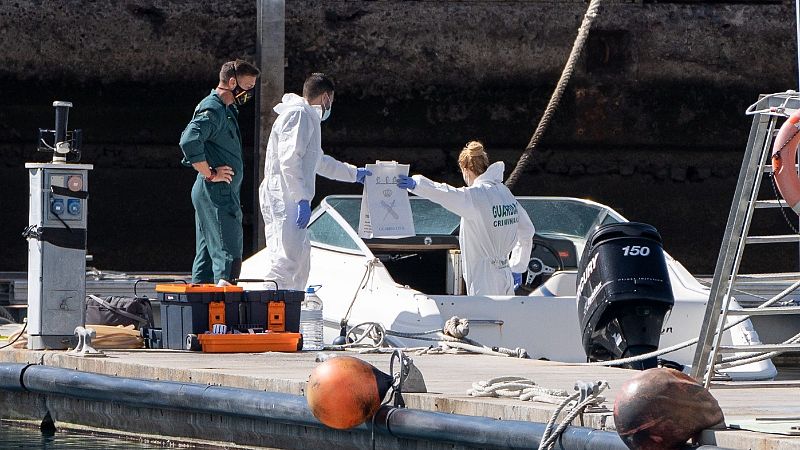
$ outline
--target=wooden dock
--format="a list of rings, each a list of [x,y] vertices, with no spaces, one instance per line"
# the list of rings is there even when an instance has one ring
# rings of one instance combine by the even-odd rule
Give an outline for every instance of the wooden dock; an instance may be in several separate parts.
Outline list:
[[[606,412],[586,413],[582,419],[583,426],[613,431],[613,400],[620,386],[635,373],[630,370],[478,355],[445,355],[410,355],[423,376],[428,392],[403,394],[408,408],[510,420],[547,422],[557,405],[511,399],[469,397],[467,393],[473,382],[512,375],[528,378],[543,387],[564,389],[572,392],[576,381],[607,380],[611,388],[604,392]],[[316,352],[237,354],[215,354],[169,350],[105,350],[107,357],[95,358],[71,356],[62,351],[36,351],[6,349],[0,352],[0,362],[31,363],[123,377],[196,383],[302,395],[308,375],[316,365]],[[727,424],[750,425],[763,422],[780,432],[800,425],[800,382],[788,380],[768,383],[718,383],[713,386],[712,393],[724,411]],[[770,450],[800,449],[800,437],[751,431],[729,429],[704,432],[703,443],[728,448]],[[389,371],[390,354],[371,354],[359,355],[347,352],[372,364],[385,372]],[[793,421],[765,421],[765,419],[793,418]],[[580,425],[580,417],[574,423]]]

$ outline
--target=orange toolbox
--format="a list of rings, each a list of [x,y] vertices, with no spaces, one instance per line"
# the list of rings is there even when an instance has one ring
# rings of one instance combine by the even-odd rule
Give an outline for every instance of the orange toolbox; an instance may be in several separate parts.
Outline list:
[[[213,329],[214,325],[222,325],[231,330],[237,329],[242,318],[245,313],[245,305],[242,300],[243,290],[240,286],[217,286],[210,284],[159,284],[155,286],[160,301],[162,330],[162,340],[164,348],[175,349],[192,349],[189,343],[191,335],[200,335]]]
[[[249,352],[251,353],[272,351],[277,352],[295,352],[301,350],[303,343],[301,333],[283,332],[266,332],[261,333],[221,334],[202,334],[197,336],[203,352],[216,353],[228,353]]]

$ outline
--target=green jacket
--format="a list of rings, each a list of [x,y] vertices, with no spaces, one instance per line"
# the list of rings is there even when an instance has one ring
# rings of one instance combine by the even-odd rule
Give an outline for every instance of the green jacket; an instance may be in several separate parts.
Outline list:
[[[183,164],[189,166],[195,162],[207,161],[210,167],[229,166],[233,169],[234,173],[230,188],[235,195],[235,200],[238,204],[244,170],[241,136],[238,121],[238,108],[234,105],[227,106],[213,89],[210,94],[199,103],[195,109],[193,117],[182,133],[179,144],[184,154]]]

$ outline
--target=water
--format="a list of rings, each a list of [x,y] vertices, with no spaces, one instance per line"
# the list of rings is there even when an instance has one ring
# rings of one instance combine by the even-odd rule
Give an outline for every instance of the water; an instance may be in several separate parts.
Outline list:
[[[302,309],[300,316],[300,332],[303,336],[303,350],[321,350],[323,346],[323,333],[322,310],[320,309],[312,310]]]
[[[319,286],[310,286],[306,291],[305,297],[301,305],[300,324],[300,332],[303,336],[303,350],[321,350],[323,347],[323,322],[322,315],[323,305],[322,301],[315,293]]]
[[[72,450],[78,449],[85,450],[114,450],[141,449],[146,450],[168,448],[172,447],[177,443],[173,442],[171,447],[168,443],[149,443],[73,432],[59,431],[54,434],[43,433],[36,429],[17,426],[7,423],[0,423],[0,449],[25,449]],[[189,445],[181,444],[181,448],[202,448]]]

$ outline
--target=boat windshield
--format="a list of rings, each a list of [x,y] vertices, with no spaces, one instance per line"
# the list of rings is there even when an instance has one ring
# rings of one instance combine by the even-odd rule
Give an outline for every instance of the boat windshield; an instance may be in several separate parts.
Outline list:
[[[525,209],[534,224],[537,234],[556,235],[578,238],[585,240],[589,238],[589,234],[598,226],[613,223],[621,222],[622,217],[602,205],[588,202],[577,199],[561,198],[523,198],[517,199]]]
[[[620,222],[622,217],[602,205],[571,198],[519,197],[519,201],[531,218],[538,234],[555,235],[585,239],[594,228],[603,224]],[[452,235],[456,233],[460,222],[459,216],[426,199],[415,197],[410,197],[416,235]],[[358,229],[361,200],[361,196],[331,196],[326,198],[326,202],[340,214],[354,230]]]

